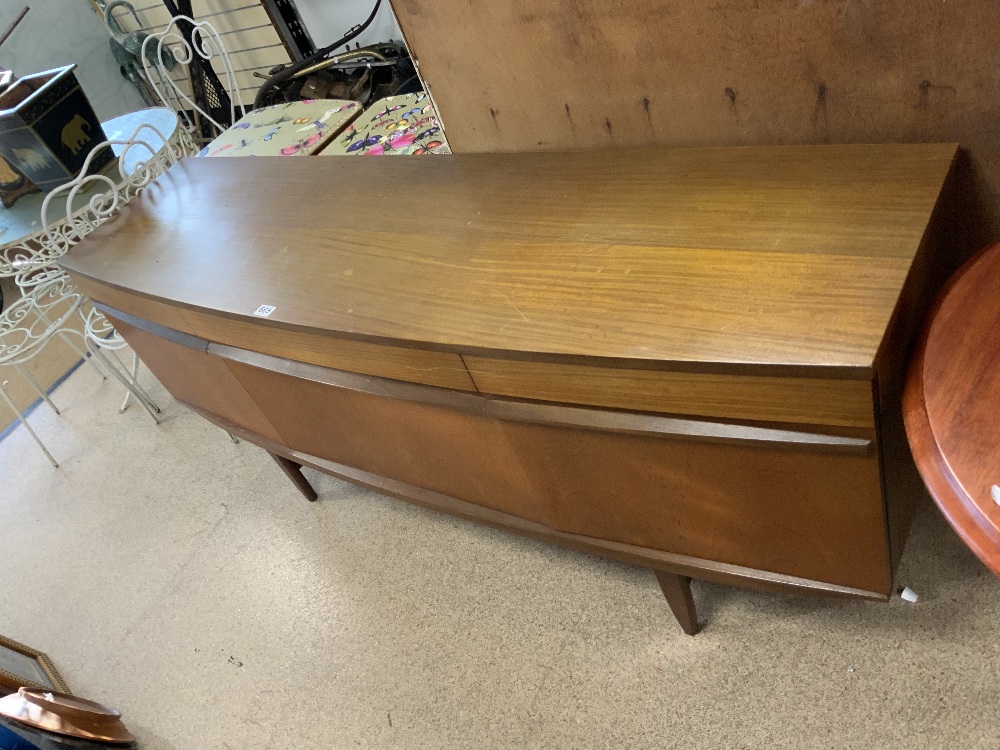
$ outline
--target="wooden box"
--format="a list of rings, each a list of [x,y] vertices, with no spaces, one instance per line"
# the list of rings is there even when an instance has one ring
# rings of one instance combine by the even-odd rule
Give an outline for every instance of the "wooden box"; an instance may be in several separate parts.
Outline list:
[[[15,79],[0,91],[0,154],[43,191],[47,191],[67,182],[78,174],[93,147],[106,140],[101,124],[73,72],[76,64],[71,65]],[[95,156],[92,168],[95,172],[105,167],[115,158],[109,148]]]

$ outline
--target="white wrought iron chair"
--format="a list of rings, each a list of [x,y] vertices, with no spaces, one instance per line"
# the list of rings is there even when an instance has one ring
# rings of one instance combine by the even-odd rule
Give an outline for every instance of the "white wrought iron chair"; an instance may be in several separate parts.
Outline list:
[[[0,276],[14,276],[24,295],[0,314],[0,366],[11,366],[21,374],[35,392],[58,414],[59,410],[24,365],[40,353],[51,339],[58,336],[106,378],[97,361],[127,389],[123,411],[130,395],[134,396],[158,423],[158,409],[136,380],[138,360],[134,359],[131,371],[114,355],[117,366],[101,351],[121,349],[125,344],[104,316],[94,308],[87,316],[82,313],[86,299],[55,262],[86,235],[113,215],[118,209],[176,161],[180,155],[155,127],[146,125],[139,127],[128,140],[102,142],[89,155],[78,177],[47,195],[41,213],[43,231],[0,254]],[[118,164],[120,183],[105,174],[88,174],[94,156],[104,149],[121,146]],[[1,386],[0,395],[54,467],[59,465]],[[66,201],[65,218],[49,223],[50,205],[63,194]],[[126,173],[127,158],[136,147],[150,155],[136,162],[131,172]],[[70,336],[81,336],[91,358],[73,343]],[[83,332],[69,323],[76,315],[83,321]],[[159,139],[156,148],[149,142],[154,135]]]
[[[203,118],[215,131],[213,137],[222,133],[246,111],[231,60],[218,32],[209,21],[197,21],[187,16],[180,15],[173,18],[162,31],[150,34],[143,42],[141,56],[146,77],[161,101],[176,112],[196,141],[202,138],[198,118]],[[228,99],[229,120],[226,124],[201,107],[181,84],[185,81],[172,71],[164,69],[164,61],[172,59],[188,70],[188,86],[192,77],[191,66],[196,56],[214,70],[213,60],[219,60],[222,70],[219,80]],[[180,24],[187,24],[191,30],[191,42],[186,41]]]
[[[66,214],[73,217],[59,232],[59,226],[48,235],[47,244],[68,249],[140,192],[153,180],[186,154],[183,144],[176,148],[154,125],[141,125],[127,141],[109,141],[96,148],[75,180],[52,191],[43,202],[42,213],[43,225],[47,225],[48,204],[56,196],[65,193]],[[126,386],[126,394],[119,411],[124,412],[132,395],[143,404],[156,421],[159,410],[137,382],[139,363],[137,355],[133,351],[132,366],[128,369],[114,354],[111,362],[102,350],[115,352],[126,347],[126,343],[103,314],[94,307],[85,318],[85,337],[88,351]],[[102,175],[88,175],[89,159],[102,148],[112,148],[122,146],[118,164],[122,181],[117,183]],[[107,192],[91,197],[89,210],[73,214],[72,209],[76,196],[90,187],[102,183],[108,187]],[[133,153],[134,149],[143,152],[137,158]],[[123,373],[118,371],[115,363],[125,369]]]
[[[147,37],[143,42],[142,57],[145,74],[152,88],[163,103],[172,108],[186,125],[189,138],[206,144],[198,155],[234,157],[257,155],[308,156],[319,151],[362,111],[358,102],[335,99],[322,99],[287,102],[249,112],[245,106],[232,62],[217,30],[207,21],[196,21],[186,16],[176,16],[164,30]],[[193,80],[200,81],[209,102],[218,100],[219,106],[208,111],[196,101],[187,87]],[[191,68],[194,61],[205,67],[213,67],[217,80],[206,79]],[[189,74],[185,79],[179,75],[179,68],[186,66]],[[211,64],[217,62],[218,72]],[[190,29],[190,41],[185,38]]]
[[[86,357],[83,351],[69,341],[68,334],[84,335],[69,325],[69,321],[77,315],[85,300],[82,294],[74,288],[67,277],[57,277],[38,284],[0,314],[0,368],[8,366],[18,371],[36,393],[58,414],[59,410],[41,386],[25,367],[26,363],[35,357],[58,332],[79,355]],[[0,384],[0,395],[54,467],[59,465],[6,392],[7,380]],[[103,378],[103,373],[94,365]]]

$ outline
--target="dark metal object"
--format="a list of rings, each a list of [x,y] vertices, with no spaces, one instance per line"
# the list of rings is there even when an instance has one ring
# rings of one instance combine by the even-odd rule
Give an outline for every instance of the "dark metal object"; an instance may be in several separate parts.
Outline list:
[[[271,71],[271,76],[259,90],[253,105],[253,109],[258,109],[270,103],[293,100],[281,96],[280,92],[282,85],[297,73],[314,63],[325,58],[342,46],[347,45],[361,34],[371,25],[381,6],[383,0],[376,0],[374,7],[364,22],[352,28],[339,40],[319,50],[312,56],[288,66],[279,66]]]
[[[118,63],[121,76],[131,82],[147,105],[151,107],[156,105],[155,93],[151,91],[144,74],[141,59],[144,41],[149,35],[143,31],[125,32],[113,14],[116,8],[123,7],[130,14],[138,27],[143,26],[132,4],[126,0],[113,0],[105,5],[103,18],[105,26],[111,36],[109,43],[112,54]],[[176,60],[171,51],[165,47],[150,46],[146,53],[148,59],[169,72],[176,66]]]
[[[208,112],[215,121],[227,126],[232,125],[232,106],[231,99],[208,60],[203,59],[196,53],[191,55],[188,67],[194,101],[203,109]],[[179,4],[171,0],[162,0],[173,17],[182,16],[194,18],[191,0],[179,0]],[[192,25],[186,21],[178,21],[178,27],[185,42],[194,50],[197,42],[194,38]],[[202,137],[209,140],[217,135],[211,123],[203,121],[200,125]],[[238,111],[235,116],[239,118],[243,113]]]
[[[0,36],[0,46],[4,43],[11,34],[23,19],[30,9],[27,5],[26,5],[14,20],[4,32]]]
[[[267,13],[286,50],[293,61],[300,61],[313,55],[317,50],[292,0],[261,0],[261,4]]]
[[[297,66],[297,71],[285,76],[276,84],[277,75],[268,80],[258,93],[255,103],[257,107],[308,98],[331,98],[358,101],[364,106],[384,97],[422,90],[411,59],[405,47],[396,43],[386,42],[343,52],[326,58],[315,58]]]

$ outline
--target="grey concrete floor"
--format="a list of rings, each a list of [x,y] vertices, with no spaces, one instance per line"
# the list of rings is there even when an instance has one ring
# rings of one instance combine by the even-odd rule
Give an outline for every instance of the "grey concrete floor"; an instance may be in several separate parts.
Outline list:
[[[149,750],[227,748],[829,748],[1000,748],[1000,584],[966,550],[928,502],[918,515],[897,580],[919,593],[919,602],[869,603],[773,595],[696,582],[695,596],[705,628],[694,639],[680,633],[650,573],[472,525],[310,472],[322,499],[313,505],[303,500],[262,451],[245,443],[234,446],[222,432],[175,404],[147,374],[144,380],[165,411],[159,428],[136,406],[119,416],[120,387],[82,368],[55,393],[63,418],[40,408],[31,419],[63,466],[54,471],[21,428],[0,445],[0,633],[48,652],[75,693],[118,707]]]

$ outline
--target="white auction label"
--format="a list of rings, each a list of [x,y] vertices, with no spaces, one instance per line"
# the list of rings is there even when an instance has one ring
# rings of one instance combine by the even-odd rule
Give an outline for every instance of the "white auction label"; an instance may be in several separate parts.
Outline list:
[[[276,307],[269,305],[262,305],[254,311],[253,315],[261,317],[268,317],[275,311]]]

